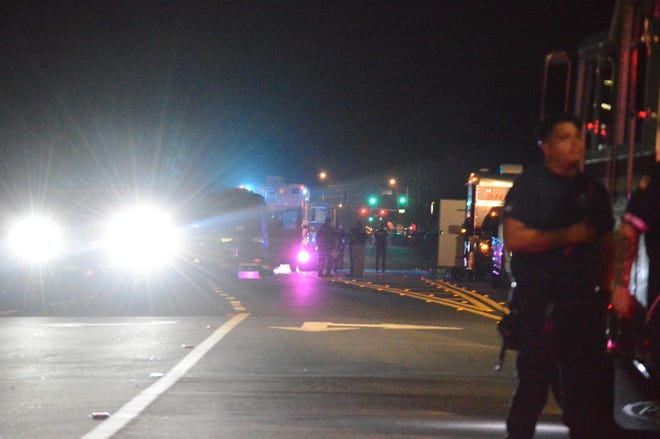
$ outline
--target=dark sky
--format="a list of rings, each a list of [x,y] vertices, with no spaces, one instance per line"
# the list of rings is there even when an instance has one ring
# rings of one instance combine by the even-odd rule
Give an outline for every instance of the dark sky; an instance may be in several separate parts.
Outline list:
[[[615,0],[555,1],[528,0],[362,1],[95,1],[15,2],[2,11],[0,114],[5,164],[24,156],[70,178],[123,178],[127,173],[159,179],[173,169],[182,169],[181,179],[193,175],[226,184],[263,179],[265,175],[283,175],[287,180],[314,184],[318,170],[327,169],[336,183],[389,174],[414,187],[419,179],[430,197],[462,197],[468,172],[505,163],[526,163],[536,158],[532,128],[539,112],[544,56],[552,50],[574,51],[585,36],[608,29]]]

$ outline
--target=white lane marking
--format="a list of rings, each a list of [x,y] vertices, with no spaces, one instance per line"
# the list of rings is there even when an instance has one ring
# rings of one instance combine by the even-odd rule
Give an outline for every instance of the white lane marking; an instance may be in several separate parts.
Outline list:
[[[443,433],[463,432],[464,433],[474,433],[469,437],[481,437],[486,434],[490,437],[499,433],[506,434],[506,428],[505,422],[499,421],[486,421],[474,420],[456,421],[441,419],[443,420],[425,421],[413,420],[400,422],[400,424],[409,425],[413,425],[435,431],[437,437],[444,437]],[[561,424],[547,423],[543,423],[539,422],[536,427],[536,437],[550,435],[557,437],[556,435],[563,437],[569,432],[568,428]]]
[[[73,328],[86,327],[96,327],[119,326],[140,326],[165,325],[176,324],[179,322],[175,320],[169,320],[165,321],[159,321],[137,322],[107,322],[87,323],[83,322],[61,323],[47,323],[41,324],[38,326],[53,327]]]
[[[374,328],[396,330],[463,330],[459,327],[435,326],[416,325],[396,324],[385,323],[377,324],[351,324],[327,322],[304,322],[301,327],[288,327],[270,326],[274,329],[291,330],[309,332],[355,330],[361,328]]]
[[[173,385],[228,333],[250,315],[248,312],[236,315],[216,330],[185,357],[164,376],[129,401],[110,417],[81,438],[85,439],[101,439],[110,438],[136,417],[161,395]]]

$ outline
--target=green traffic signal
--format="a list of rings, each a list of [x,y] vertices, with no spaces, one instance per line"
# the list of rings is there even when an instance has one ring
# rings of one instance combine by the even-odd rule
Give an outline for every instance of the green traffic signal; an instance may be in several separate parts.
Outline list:
[[[370,206],[376,206],[378,203],[378,198],[375,196],[371,196],[368,198],[368,202]]]
[[[405,195],[401,195],[398,200],[399,201],[399,205],[406,205],[407,201],[407,197]]]

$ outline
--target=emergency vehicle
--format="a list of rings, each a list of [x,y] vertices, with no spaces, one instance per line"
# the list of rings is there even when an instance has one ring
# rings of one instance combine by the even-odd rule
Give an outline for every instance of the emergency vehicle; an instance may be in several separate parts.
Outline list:
[[[199,199],[184,206],[185,215],[190,218],[186,226],[186,256],[199,264],[218,264],[226,268],[237,271],[241,277],[250,272],[261,274],[271,274],[273,268],[267,253],[268,246],[267,219],[267,207],[263,197],[245,189],[239,188],[228,188],[202,194]]]
[[[461,231],[464,235],[463,256],[463,263],[467,277],[473,279],[487,279],[494,283],[506,282],[507,277],[506,268],[506,252],[503,245],[501,227],[501,209],[504,204],[506,196],[513,183],[522,170],[522,165],[517,165],[508,164],[500,166],[499,173],[494,173],[485,168],[470,174],[467,183],[467,195],[465,209],[465,220]]]
[[[585,167],[588,172],[601,178],[611,195],[616,208],[623,208],[627,198],[636,186],[636,181],[652,164],[660,147],[660,137],[658,133],[658,114],[660,74],[660,0],[618,0],[608,30],[584,40],[575,54],[564,52],[552,52],[546,56],[542,94],[541,115],[558,111],[570,111],[584,120],[584,130],[587,147]]]
[[[292,270],[309,270],[317,268],[316,257],[316,231],[323,224],[328,213],[328,203],[320,201],[312,203],[310,189],[304,184],[287,183],[280,177],[266,177],[266,184],[258,186],[253,190],[264,197],[268,211],[269,256],[275,265],[288,264]]]

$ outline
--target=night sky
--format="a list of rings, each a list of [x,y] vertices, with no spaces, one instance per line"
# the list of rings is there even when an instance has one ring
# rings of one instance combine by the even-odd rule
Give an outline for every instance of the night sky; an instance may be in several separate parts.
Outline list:
[[[544,55],[553,49],[573,52],[586,36],[607,30],[615,0],[567,1],[516,0],[362,1],[89,1],[18,2],[3,6],[0,105],[4,180],[21,177],[48,179],[49,184],[77,184],[134,178],[164,184],[174,181],[207,182],[224,185],[263,180],[266,175],[282,175],[287,181],[314,184],[319,170],[326,169],[335,184],[394,175],[405,185],[422,187],[423,198],[462,198],[468,173],[484,166],[493,169],[501,163],[527,163],[539,159],[534,148],[533,125],[539,114]]]

